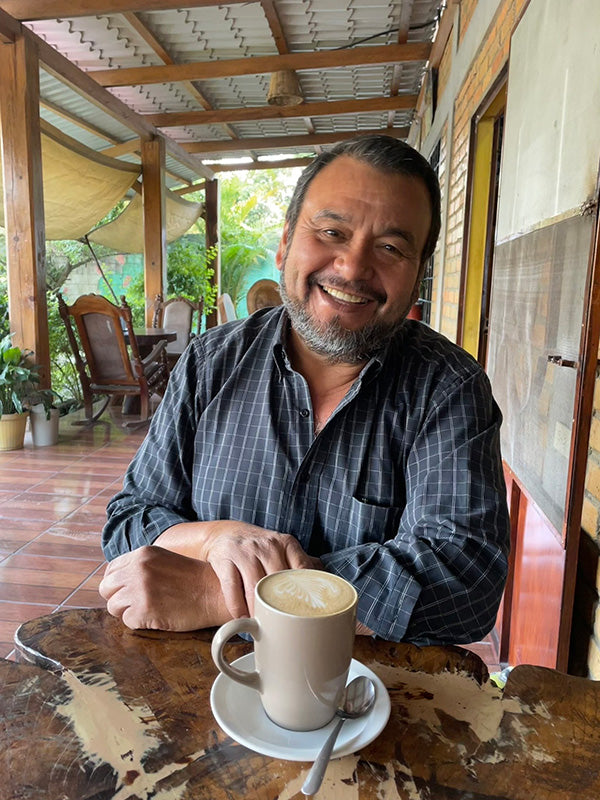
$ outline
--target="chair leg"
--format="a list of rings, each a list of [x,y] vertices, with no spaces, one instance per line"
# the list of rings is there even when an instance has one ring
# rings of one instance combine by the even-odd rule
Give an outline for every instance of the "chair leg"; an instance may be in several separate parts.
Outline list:
[[[77,425],[90,426],[96,423],[109,404],[111,399],[111,395],[107,395],[103,399],[102,403],[98,411],[94,415],[93,410],[93,405],[91,401],[85,401],[85,408],[86,420],[81,420],[73,421],[72,424]]]

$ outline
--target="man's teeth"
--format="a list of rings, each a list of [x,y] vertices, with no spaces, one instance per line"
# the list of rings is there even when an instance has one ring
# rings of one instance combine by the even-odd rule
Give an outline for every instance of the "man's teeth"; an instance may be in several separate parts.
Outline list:
[[[362,304],[368,302],[366,299],[359,297],[355,295],[348,294],[332,287],[321,286],[322,290],[335,298],[343,301],[352,303],[357,304]]]

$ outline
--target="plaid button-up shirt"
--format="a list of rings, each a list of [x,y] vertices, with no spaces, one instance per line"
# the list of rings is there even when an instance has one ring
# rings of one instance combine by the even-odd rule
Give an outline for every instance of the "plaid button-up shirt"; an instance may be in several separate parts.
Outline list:
[[[465,352],[423,324],[408,320],[384,351],[371,359],[319,434],[315,436],[310,393],[305,379],[291,368],[285,350],[288,317],[281,306],[214,329],[194,340],[177,364],[145,440],[128,469],[122,492],[111,500],[102,540],[107,559],[152,542],[167,528],[179,522],[234,519],[296,536],[307,553],[320,557],[326,569],[347,578],[359,591],[358,619],[383,638],[428,643],[472,642],[493,626],[506,575],[509,528],[499,444],[500,415],[482,368]]]

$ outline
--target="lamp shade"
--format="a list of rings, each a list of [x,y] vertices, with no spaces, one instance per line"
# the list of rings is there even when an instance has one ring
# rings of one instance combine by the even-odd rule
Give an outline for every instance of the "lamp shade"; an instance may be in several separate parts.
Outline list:
[[[267,97],[267,102],[272,105],[279,105],[283,106],[296,105],[302,103],[304,99],[300,87],[297,75],[293,70],[274,71],[271,75],[269,89]]]

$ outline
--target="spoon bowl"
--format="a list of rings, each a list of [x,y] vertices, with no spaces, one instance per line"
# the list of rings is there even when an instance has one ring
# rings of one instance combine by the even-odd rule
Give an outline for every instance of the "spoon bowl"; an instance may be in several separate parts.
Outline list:
[[[303,785],[301,790],[304,795],[311,796],[317,792],[322,782],[334,745],[345,719],[355,719],[367,713],[372,707],[375,701],[376,693],[375,685],[371,679],[366,676],[357,676],[346,686],[336,713],[339,718],[333,730],[323,745]]]

